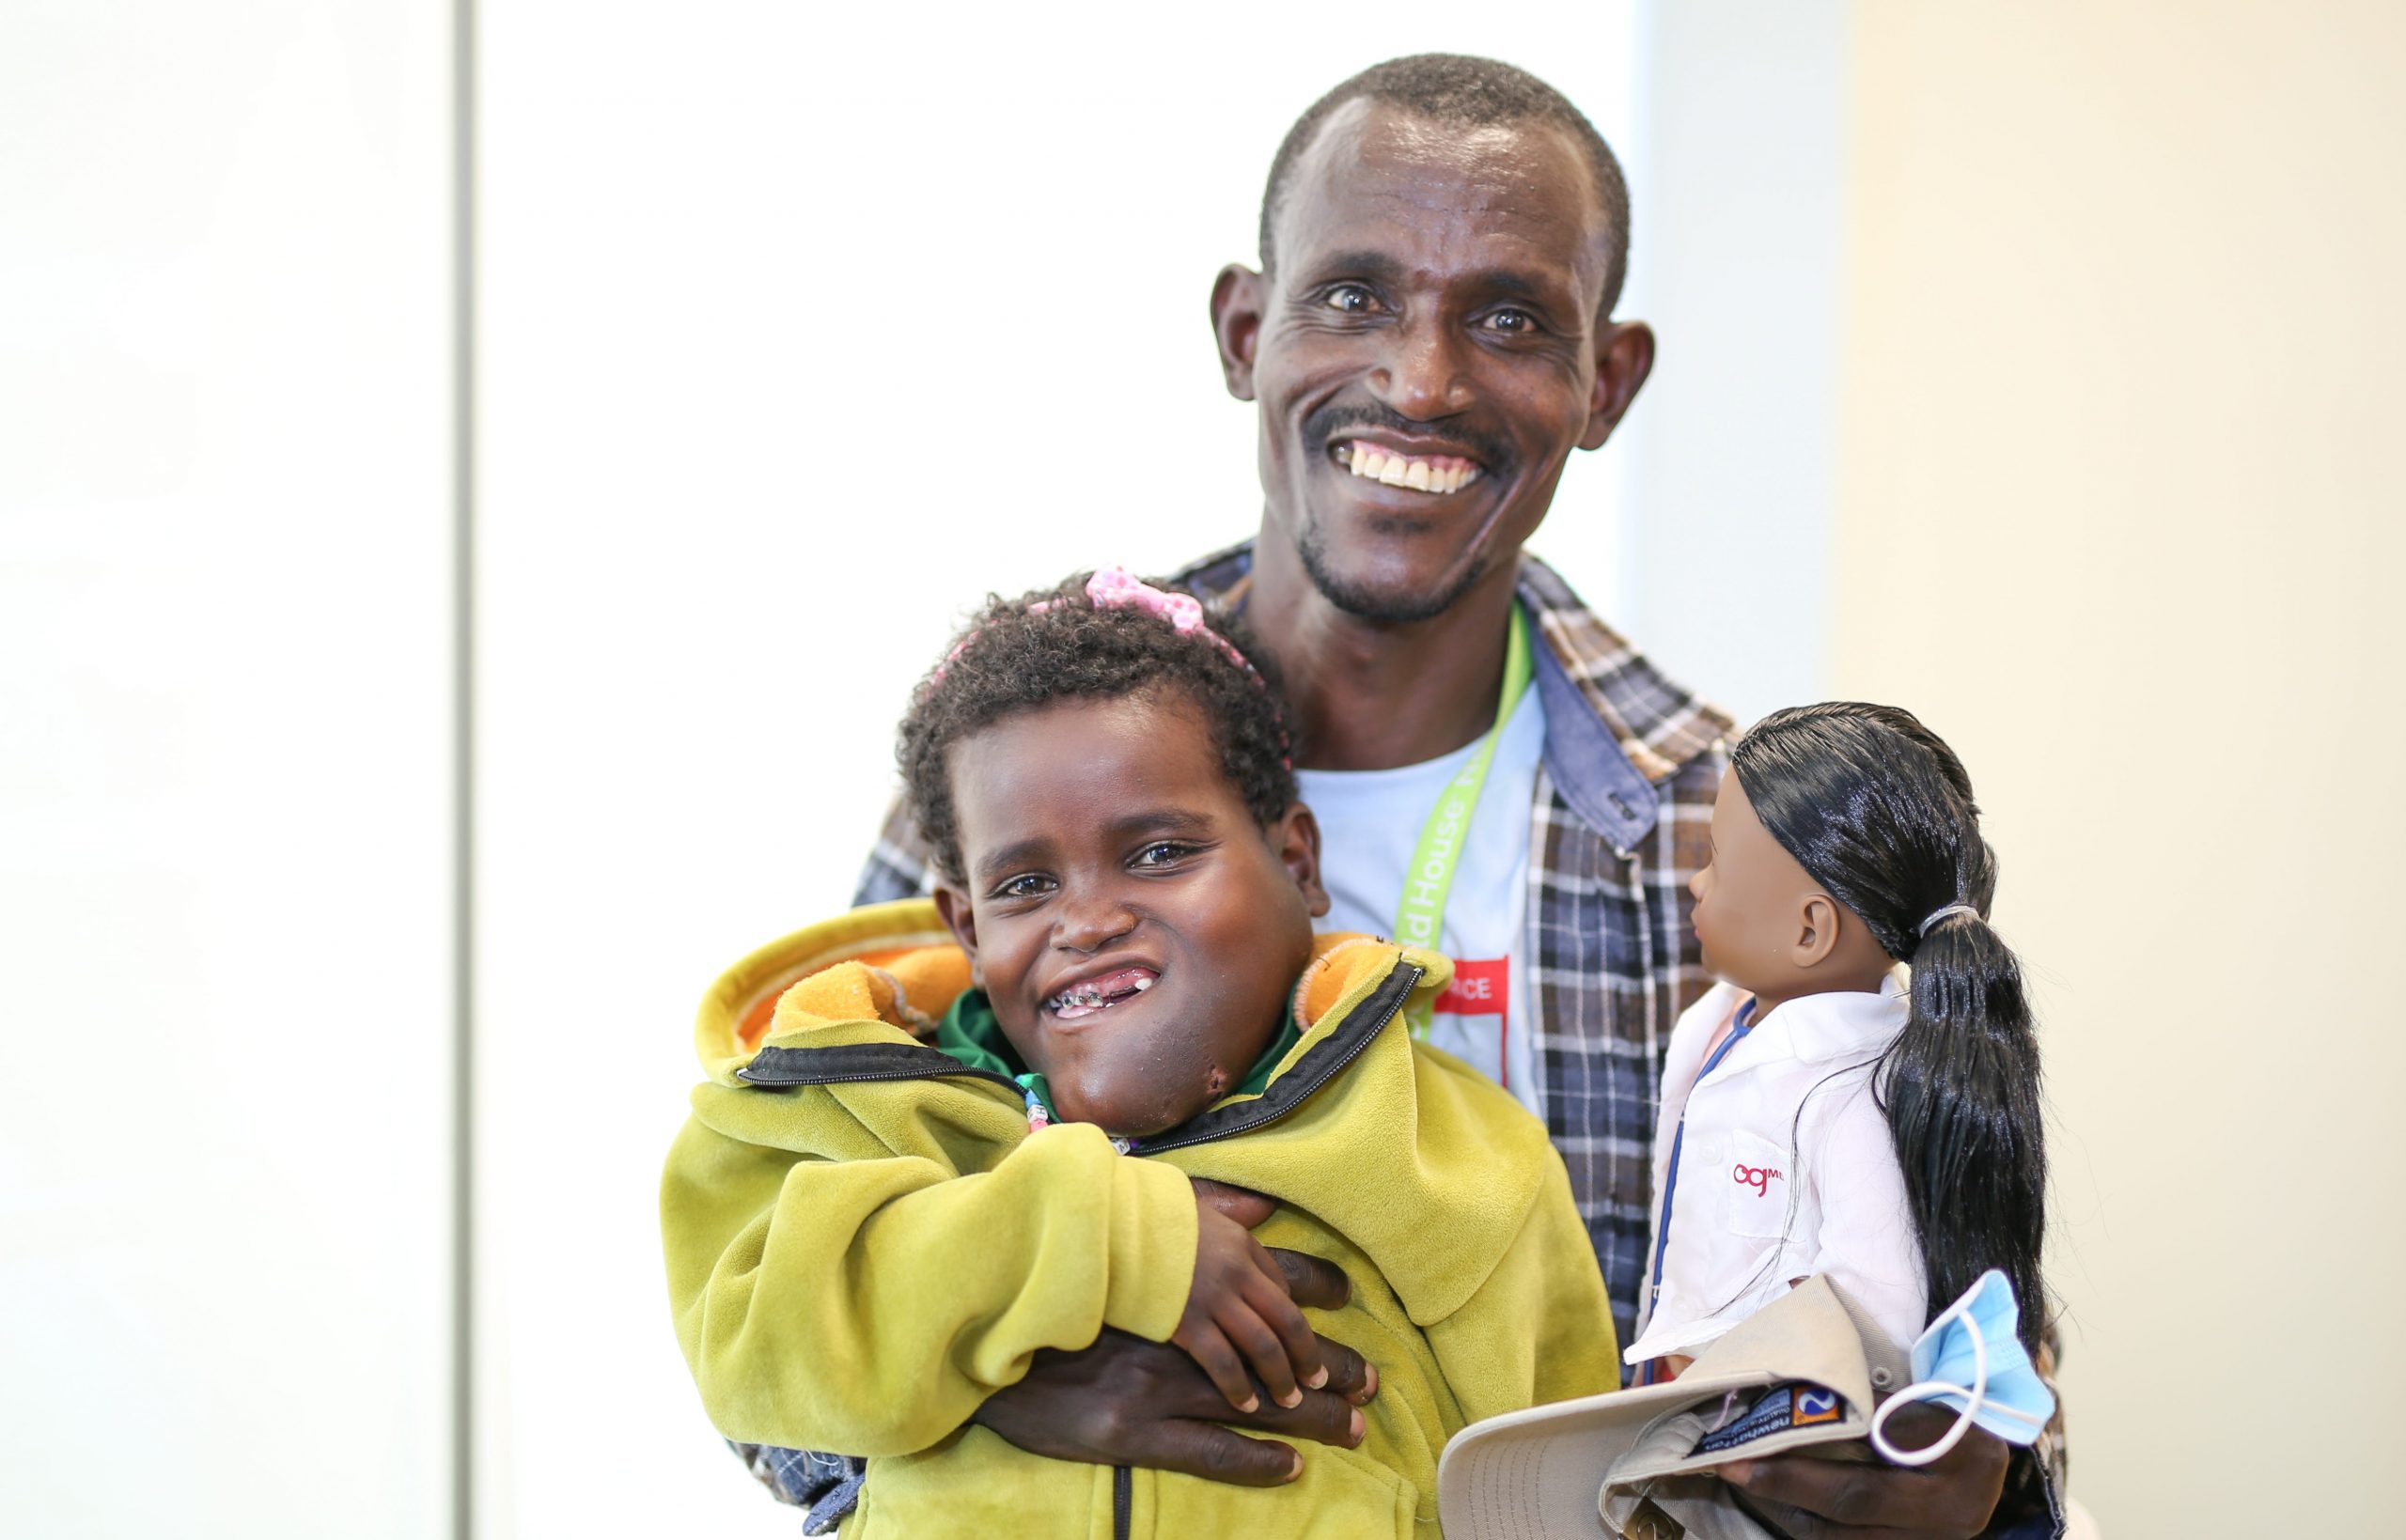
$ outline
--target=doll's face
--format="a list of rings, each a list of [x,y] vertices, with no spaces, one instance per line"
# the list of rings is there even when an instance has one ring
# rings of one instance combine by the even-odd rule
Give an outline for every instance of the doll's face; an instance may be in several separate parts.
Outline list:
[[[1707,973],[1758,996],[1757,1020],[1786,999],[1832,989],[1873,990],[1891,964],[1860,919],[1812,879],[1758,820],[1733,768],[1722,777],[1711,821],[1711,859],[1689,884],[1696,902],[1692,920]]]
[[[965,881],[938,888],[938,909],[970,957],[1005,1034],[1030,1068],[1045,1076],[1056,1112],[1117,1134],[1141,1136],[1180,1124],[1240,1082],[1282,1022],[1288,991],[1309,958],[1313,917],[1328,908],[1317,877],[1318,830],[1301,803],[1264,830],[1221,765],[1199,709],[1174,689],[1152,698],[1066,701],[1005,718],[959,740],[947,754]]]
[[[1693,919],[1705,970],[1717,979],[1758,993],[1784,976],[1787,952],[1796,938],[1797,901],[1803,891],[1814,886],[1797,861],[1768,833],[1755,815],[1734,770],[1724,772],[1711,822],[1711,856],[1690,883],[1695,902]]]

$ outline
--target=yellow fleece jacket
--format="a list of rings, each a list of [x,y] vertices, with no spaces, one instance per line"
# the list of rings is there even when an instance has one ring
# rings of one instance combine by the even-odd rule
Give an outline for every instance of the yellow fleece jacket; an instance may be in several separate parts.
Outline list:
[[[756,952],[725,974],[703,1003],[695,1041],[708,1074],[667,1161],[661,1199],[668,1281],[679,1337],[711,1418],[730,1439],[869,1455],[869,1475],[846,1536],[1435,1535],[1437,1455],[1453,1431],[1498,1412],[1617,1387],[1617,1346],[1598,1265],[1542,1125],[1480,1074],[1409,1037],[1401,1006],[1450,975],[1445,957],[1359,938],[1324,937],[1296,990],[1301,1035],[1259,1095],[1231,1097],[1122,1157],[1096,1127],[1061,1123],[1031,1133],[1021,1091],[920,1042],[968,982],[967,966],[923,899],[858,910]],[[1022,1378],[1038,1348],[1081,1348],[1107,1326],[1162,1342],[1176,1329],[1192,1279],[1197,1225],[1190,1176],[1252,1188],[1280,1202],[1258,1238],[1335,1262],[1352,1283],[1347,1307],[1306,1313],[1316,1330],[1362,1352],[1382,1376],[1359,1450],[1299,1441],[1305,1471],[1288,1486],[1263,1489],[1033,1457],[965,1421],[989,1393]]]

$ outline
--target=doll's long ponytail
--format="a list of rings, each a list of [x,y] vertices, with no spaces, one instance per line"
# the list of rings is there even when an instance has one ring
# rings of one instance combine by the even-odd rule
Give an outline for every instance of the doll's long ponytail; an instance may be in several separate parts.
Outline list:
[[[2040,1271],[2046,1179],[2039,1051],[2019,963],[1986,921],[1996,880],[1995,856],[1980,833],[1969,779],[1958,756],[1906,710],[1864,703],[1835,702],[1777,711],[1758,723],[1732,751],[1733,768],[1759,821],[1808,873],[1864,923],[1889,956],[1912,965],[1909,1019],[1875,1074],[1922,1254],[1930,1312],[1945,1307],[1992,1266],[2006,1272],[2020,1304],[2022,1340],[2035,1353],[2049,1310]]]

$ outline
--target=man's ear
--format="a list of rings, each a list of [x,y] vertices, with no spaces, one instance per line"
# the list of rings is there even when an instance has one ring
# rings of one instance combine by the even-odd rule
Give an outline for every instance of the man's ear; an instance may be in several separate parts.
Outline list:
[[[1226,387],[1232,397],[1246,401],[1254,400],[1254,364],[1266,293],[1266,281],[1261,274],[1236,263],[1223,269],[1214,281],[1211,301],[1211,319]]]
[[[1645,321],[1605,322],[1597,336],[1597,369],[1591,391],[1589,417],[1579,446],[1592,451],[1602,445],[1622,418],[1650,373],[1655,354],[1655,336]]]
[[[941,920],[969,958],[973,985],[983,988],[975,919],[970,901],[964,890],[940,880],[932,894]]]
[[[1790,951],[1790,962],[1799,969],[1810,969],[1835,954],[1838,944],[1841,909],[1827,894],[1815,892],[1806,895],[1801,905],[1798,937]]]
[[[1271,843],[1305,899],[1308,914],[1316,918],[1327,915],[1332,904],[1320,878],[1320,838],[1315,817],[1307,806],[1299,802],[1291,804],[1269,832]]]

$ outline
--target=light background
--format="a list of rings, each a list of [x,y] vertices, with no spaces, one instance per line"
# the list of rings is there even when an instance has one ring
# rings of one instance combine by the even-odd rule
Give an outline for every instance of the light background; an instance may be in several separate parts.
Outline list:
[[[1745,715],[1830,692],[1912,704],[1966,754],[2006,863],[2000,919],[2039,973],[2052,1079],[2077,1489],[2112,1534],[2260,1532],[2224,1471],[2271,1471],[2335,1533],[2375,1532],[2381,1407],[2406,1352],[2380,1292],[2398,1255],[2377,1182],[2400,1050],[2380,1025],[2379,923],[2406,828],[2382,786],[2396,754],[2398,490],[2384,429],[2398,412],[2401,26],[2378,6],[1751,4],[1289,7],[1235,20],[1066,7],[978,21],[898,9],[829,21],[756,3],[656,8],[524,2],[477,11],[476,871],[476,1532],[791,1534],[703,1427],[662,1308],[651,1190],[691,1073],[691,1003],[729,957],[841,902],[886,791],[893,715],[962,608],[1104,558],[1162,568],[1250,530],[1253,415],[1220,391],[1203,305],[1216,266],[1251,257],[1260,175],[1293,114],[1362,62],[1429,47],[1489,53],[1532,67],[1586,106],[1625,155],[1637,202],[1630,303],[1661,330],[1664,361],[1620,436],[1575,466],[1536,546],[1663,661]],[[11,7],[0,30],[0,1520],[13,1533],[432,1536],[449,1528],[452,832],[452,36],[425,4],[87,0]]]
[[[374,0],[308,3],[76,2],[0,11],[0,1532],[23,1537],[435,1535],[448,1521],[450,695],[447,38],[441,12]]]

